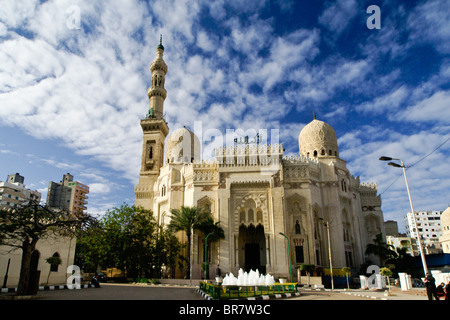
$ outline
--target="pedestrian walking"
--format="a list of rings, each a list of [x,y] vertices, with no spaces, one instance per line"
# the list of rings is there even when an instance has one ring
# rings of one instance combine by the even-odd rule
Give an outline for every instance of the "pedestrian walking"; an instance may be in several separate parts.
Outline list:
[[[429,300],[433,300],[433,296],[435,300],[439,300],[438,299],[436,292],[436,288],[435,279],[432,275],[431,273],[427,273],[427,275],[425,279],[425,283],[428,299]]]

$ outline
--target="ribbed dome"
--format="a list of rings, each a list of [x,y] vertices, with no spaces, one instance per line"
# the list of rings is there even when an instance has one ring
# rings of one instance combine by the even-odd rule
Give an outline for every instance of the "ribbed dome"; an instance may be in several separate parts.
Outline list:
[[[192,132],[184,127],[174,131],[168,138],[167,143],[167,147],[166,156],[170,163],[190,163],[194,160],[200,160],[200,141],[196,135]]]
[[[300,155],[315,157],[320,157],[331,156],[336,157],[339,155],[336,134],[333,128],[328,124],[319,120],[315,119],[305,126],[300,133],[298,138],[299,144],[299,149]]]
[[[445,234],[446,233],[450,233],[450,205],[441,215],[441,226]]]

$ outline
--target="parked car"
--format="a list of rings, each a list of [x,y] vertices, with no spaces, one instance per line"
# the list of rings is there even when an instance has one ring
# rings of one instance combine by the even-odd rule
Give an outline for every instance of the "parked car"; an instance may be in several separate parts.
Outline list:
[[[425,285],[423,281],[419,278],[412,278],[411,280],[413,288],[414,287],[424,287]]]
[[[102,273],[99,273],[95,276],[99,282],[105,282],[107,281],[107,277],[106,274]]]

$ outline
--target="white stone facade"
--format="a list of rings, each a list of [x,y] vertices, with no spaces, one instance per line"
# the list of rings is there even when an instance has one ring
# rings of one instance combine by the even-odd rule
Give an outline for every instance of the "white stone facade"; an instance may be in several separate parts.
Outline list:
[[[329,222],[333,268],[350,267],[359,268],[365,261],[365,250],[368,243],[372,241],[377,233],[385,234],[381,201],[376,184],[361,183],[357,177],[352,176],[346,166],[346,162],[339,158],[336,134],[329,124],[315,119],[301,130],[299,137],[300,155],[285,157],[282,144],[264,145],[255,143],[215,148],[215,160],[201,161],[198,139],[193,133],[185,128],[177,129],[167,138],[168,144],[165,156],[165,165],[161,162],[159,168],[147,167],[148,151],[145,147],[147,136],[160,137],[153,142],[160,145],[167,134],[164,126],[144,127],[144,123],[157,122],[161,119],[148,117],[140,122],[144,131],[144,144],[142,165],[139,184],[135,186],[136,204],[152,210],[159,224],[166,225],[170,222],[170,211],[185,206],[197,206],[209,211],[225,232],[225,238],[218,243],[208,244],[210,272],[212,278],[218,265],[223,274],[230,272],[237,274],[238,269],[258,269],[263,273],[270,273],[276,276],[289,276],[288,252],[286,240],[280,233],[285,234],[289,240],[292,269],[304,263],[329,268],[327,231],[324,222]],[[204,259],[204,238],[199,232],[193,235],[193,278],[201,278],[201,264]],[[162,57],[162,50],[158,47],[158,60]],[[377,257],[369,257],[373,262],[377,263]],[[180,239],[185,242],[185,235],[181,234]],[[160,158],[153,153],[153,157]]]
[[[450,254],[450,206],[442,213],[441,218],[441,226],[443,231],[442,234],[439,239],[442,246],[442,249],[444,253],[446,253]]]

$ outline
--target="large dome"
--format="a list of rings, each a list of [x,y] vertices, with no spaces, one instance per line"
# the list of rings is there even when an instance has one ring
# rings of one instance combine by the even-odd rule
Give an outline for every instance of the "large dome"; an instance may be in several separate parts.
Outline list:
[[[450,233],[450,205],[441,215],[441,219],[440,217],[441,223],[442,228],[444,232],[445,233]]]
[[[336,157],[339,155],[336,134],[333,128],[328,124],[319,120],[315,119],[305,126],[300,133],[298,138],[299,144],[299,149],[300,155],[315,157]]]
[[[196,160],[200,160],[200,142],[197,136],[192,132],[184,127],[174,131],[168,138],[167,143],[166,157],[170,163],[190,163]]]

